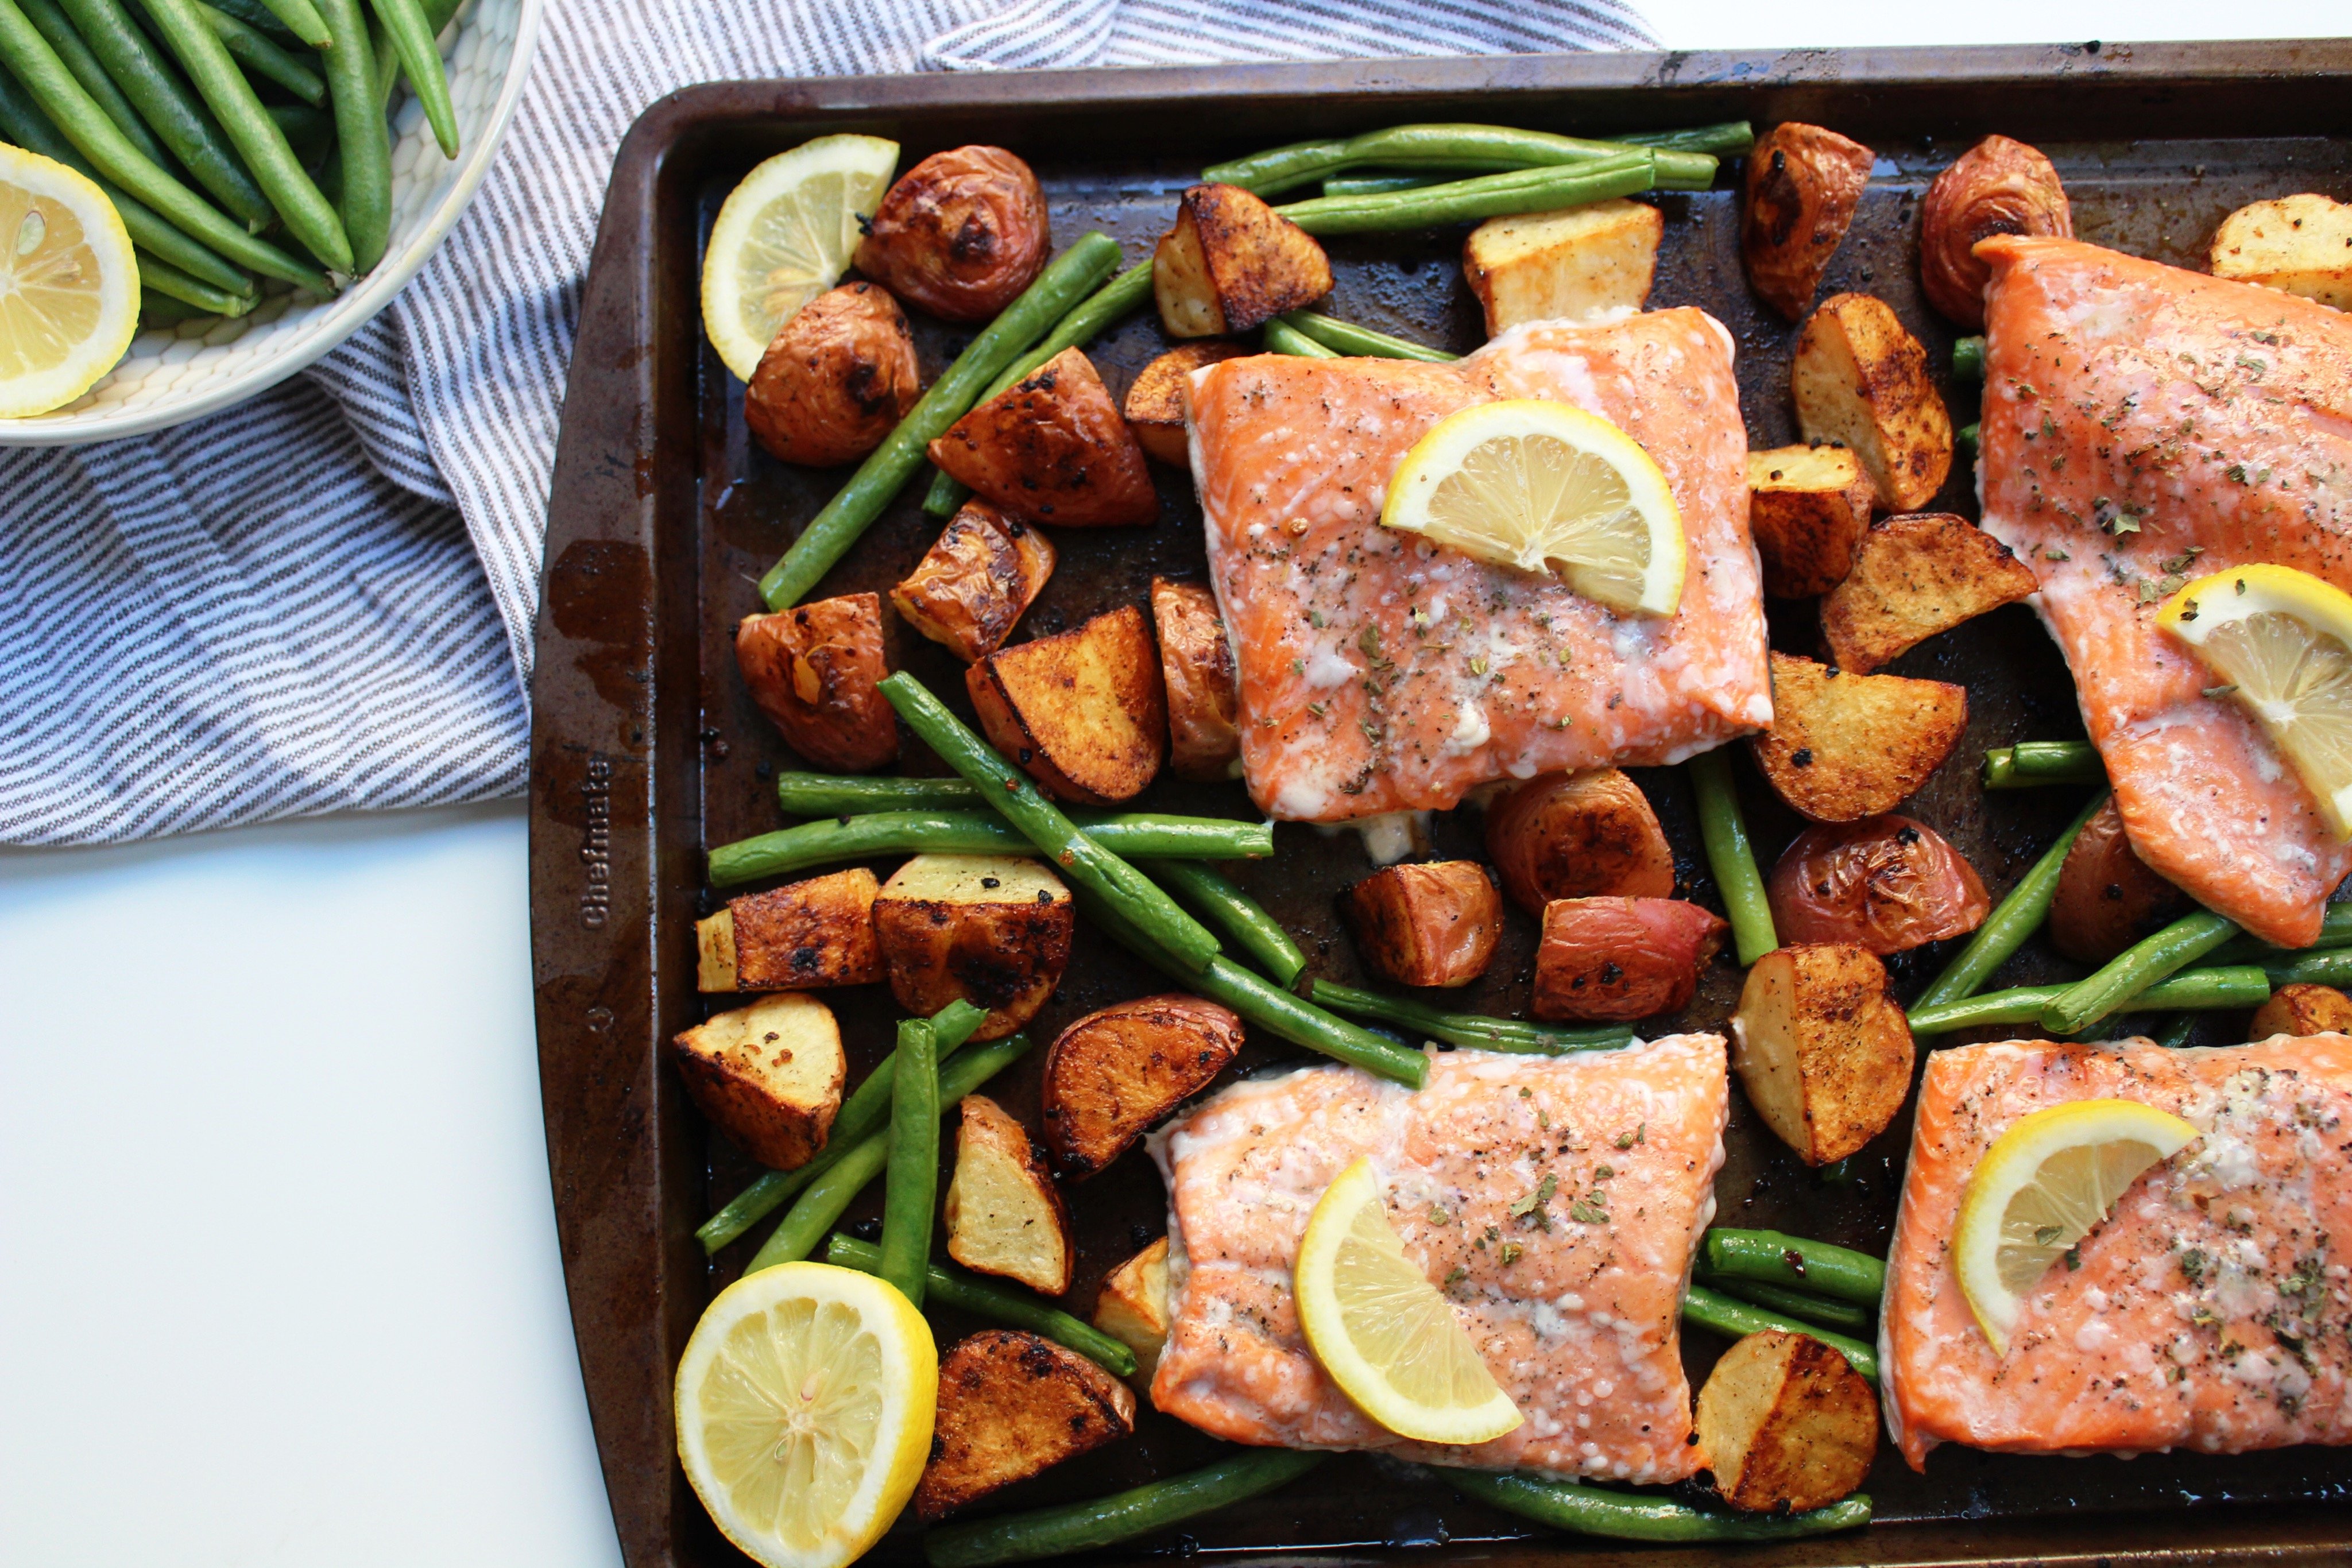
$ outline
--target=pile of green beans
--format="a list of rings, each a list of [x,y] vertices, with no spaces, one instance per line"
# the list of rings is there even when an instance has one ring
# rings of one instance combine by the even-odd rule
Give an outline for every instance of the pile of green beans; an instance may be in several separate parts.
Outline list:
[[[1336,353],[1348,356],[1402,359],[1431,362],[1452,362],[1457,356],[1313,311],[1301,309],[1288,312],[1278,319],[1285,327]]]
[[[2270,996],[2273,981],[2264,968],[2253,965],[2185,970],[2126,998],[2098,1016],[2105,1017],[2119,1011],[2200,1011],[2257,1007]],[[1989,1024],[2035,1024],[2053,1033],[2074,1033],[2096,1019],[2067,1030],[2048,1030],[2045,1012],[2074,988],[2053,985],[1982,993],[1931,1008],[1914,1008],[1907,1016],[1915,1038]],[[2292,973],[2307,960],[2280,967],[2279,974]]]
[[[1433,1472],[1457,1490],[1489,1505],[1567,1532],[1608,1538],[1655,1542],[1702,1542],[1784,1540],[1858,1528],[1871,1522],[1873,1503],[1867,1495],[1858,1493],[1826,1507],[1797,1514],[1737,1513],[1699,1510],[1667,1498],[1522,1474],[1446,1469]]]
[[[884,811],[804,823],[721,846],[709,852],[709,875],[713,885],[723,887],[821,865],[900,853],[935,852],[977,854],[1029,852],[1031,840],[991,812],[974,810]],[[1273,852],[1269,823],[1147,813],[1079,812],[1070,819],[1103,848],[1122,853],[1170,858],[1223,860],[1265,858]]]
[[[972,1568],[1090,1552],[1161,1531],[1209,1512],[1276,1490],[1305,1475],[1330,1456],[1320,1452],[1269,1448],[1244,1450],[1208,1467],[1090,1501],[1052,1507],[929,1530],[923,1537],[923,1552],[931,1568]]]
[[[1987,790],[2065,784],[2105,785],[2106,773],[2095,747],[2089,741],[2025,742],[2011,747],[1988,749],[1984,758],[1980,780]]]
[[[2039,859],[1987,918],[1963,949],[1914,1004],[1914,1010],[1932,1010],[1970,997],[2042,925],[2047,916],[2066,855],[2083,829],[2109,799],[2104,791],[2080,813],[2072,825]]]
[[[1751,847],[1732,775],[1728,748],[1719,747],[1690,759],[1689,767],[1696,795],[1703,845],[1732,928],[1738,963],[1747,967],[1780,946],[1762,878]]]
[[[1656,156],[1659,185],[1667,189],[1703,189],[1712,184],[1718,167],[1717,154],[1743,153],[1754,140],[1748,122],[1738,121],[1672,131],[1631,133],[1611,140],[1591,140],[1499,126],[1439,123],[1398,125],[1360,135],[1297,143],[1204,168],[1203,182],[1235,185],[1268,198],[1356,168],[1460,171],[1513,171],[1585,164],[1646,149]]]
[[[1633,1030],[1627,1025],[1580,1029],[1481,1015],[1445,1012],[1417,1002],[1317,978],[1309,988],[1312,1001],[1333,1011],[1386,1023],[1458,1047],[1521,1054],[1559,1054],[1574,1051],[1614,1049],[1631,1042]]]
[[[1050,1306],[1032,1293],[934,1262],[928,1263],[925,1301],[1037,1334],[1083,1354],[1119,1377],[1132,1377],[1139,1368],[1131,1348],[1073,1316]],[[884,1253],[878,1246],[835,1232],[827,1242],[825,1260],[833,1265],[879,1275]]]

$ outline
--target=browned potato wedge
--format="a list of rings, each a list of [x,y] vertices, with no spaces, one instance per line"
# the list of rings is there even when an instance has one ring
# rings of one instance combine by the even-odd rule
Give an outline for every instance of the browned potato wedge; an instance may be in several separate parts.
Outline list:
[[[1180,779],[1214,782],[1234,777],[1239,768],[1238,680],[1235,660],[1213,594],[1203,586],[1153,578],[1152,604],[1169,719],[1171,767]]]
[[[871,871],[859,867],[788,885],[763,894],[730,900],[726,908],[698,923],[698,988],[706,992],[793,990],[870,983],[884,978],[884,967],[874,929],[872,908],[879,886]]]
[[[1045,1294],[1057,1296],[1068,1291],[1074,1259],[1066,1210],[1042,1154],[1020,1122],[986,1096],[972,1094],[962,1100],[956,1163],[942,1205],[950,1257],[969,1269],[1017,1281]]]
[[[942,152],[924,160],[895,182],[869,219],[855,256],[856,267],[919,308],[950,321],[985,321],[994,317],[1037,277],[1051,254],[1049,214],[1042,189],[1026,162],[1003,148],[974,145]]]
[[[2306,298],[2339,309],[2352,310],[2352,205],[2319,194],[2303,193],[2252,204],[2231,214],[2217,230],[2210,248],[2209,268],[2216,277],[2255,283]]]
[[[1974,256],[1976,243],[1999,234],[2069,237],[2073,234],[2070,205],[2055,169],[2037,149],[1996,134],[1985,139],[1938,175],[1923,201],[1920,247],[1922,285],[1930,304],[1966,330],[1981,331],[1984,325],[1982,291],[1990,275],[1990,265]]]
[[[958,511],[911,573],[893,589],[891,598],[898,613],[919,632],[970,663],[995,653],[1044,588],[1056,563],[1055,549],[1040,530],[1004,515],[987,502],[974,498]]]
[[[1541,776],[1514,789],[1487,807],[1484,842],[1504,888],[1517,904],[1539,918],[1553,900],[1607,895],[1643,898],[1670,898],[1675,886],[1673,852],[1645,796],[1627,775],[1614,768]]]
[[[2020,601],[2037,590],[2035,575],[2008,547],[1961,517],[1948,514],[1916,514],[1882,519],[1863,538],[1846,578],[1827,594],[1821,606],[1822,633],[1832,664],[1850,672],[1868,673],[1943,631],[2005,604]]]
[[[1096,617],[1076,629],[1002,650],[967,670],[967,689],[988,740],[1059,799],[1082,804],[1107,805],[1130,799],[1143,790],[1160,769],[1167,744],[1168,718],[1160,661],[1139,608],[1129,606]]]
[[[919,1517],[929,1521],[1057,1463],[1133,1433],[1135,1397],[1124,1384],[1085,1356],[1040,1336],[1018,1331],[991,1329],[957,1343],[940,1362],[936,1421],[930,1458],[914,1496]]]
[[[1906,1018],[1889,994],[1887,974],[1879,958],[1857,945],[1791,945],[1767,954],[1750,968],[1732,1025],[1734,1066],[1751,1103],[1769,1126],[1810,1166],[1828,1166],[1859,1150],[1892,1123],[1909,1092],[1915,1047]]]
[[[2053,946],[2063,955],[2081,963],[2100,966],[2191,910],[2190,898],[2140,860],[2130,843],[2120,811],[2111,798],[2078,833],[2063,862],[2050,907],[2049,928]]]
[[[1483,306],[1489,337],[1524,322],[1547,319],[1586,320],[1611,311],[1641,309],[1651,289],[1664,220],[1657,208],[1622,198],[1559,211],[1489,218],[1475,228],[1465,242],[1464,275]]]
[[[1775,719],[1770,730],[1751,739],[1754,754],[1768,780],[1791,807],[1814,821],[1846,822],[1887,811],[1918,789],[1941,764],[1966,730],[1967,703],[1965,688],[1947,683],[1883,675],[1847,674],[1811,661],[1774,652],[1769,655]]]
[[[1171,1325],[1167,1239],[1164,1236],[1113,1270],[1101,1287],[1092,1321],[1095,1327],[1129,1347],[1138,1361],[1137,1381],[1149,1386]]]
[[[1849,571],[1855,549],[1869,525],[1876,489],[1855,454],[1846,447],[1795,445],[1749,453],[1748,459],[1751,530],[1761,559],[1765,592],[1777,598],[1809,598],[1832,589]]]
[[[675,1038],[677,1063],[690,1096],[706,1115],[750,1156],[775,1169],[794,1169],[822,1150],[842,1098],[845,1061],[834,1015],[823,1002],[805,994],[787,992],[763,998],[748,1007],[721,1013]]]
[[[2303,1037],[2324,1032],[2352,1033],[2352,998],[2335,988],[2305,983],[2293,983],[2281,987],[2253,1015],[2248,1029],[2248,1040],[2260,1041],[2277,1034]]]
[[[1176,225],[1158,242],[1154,256],[1154,292],[1163,328],[1170,336],[1181,339],[1221,336],[1252,330],[1280,313],[1307,306],[1329,292],[1335,279],[1321,245],[1255,195],[1232,185],[1204,184],[1189,188],[1181,198]]]
[[[882,886],[872,905],[875,930],[894,997],[910,1013],[927,1017],[958,998],[990,1010],[971,1037],[975,1042],[1003,1039],[1034,1018],[1058,983],[1069,959],[1075,913],[1067,889],[1042,862],[1028,858],[924,853],[908,861]]]
[[[1024,380],[967,413],[928,446],[928,456],[939,467],[1008,513],[1028,522],[1069,527],[1136,526],[1156,521],[1160,507],[1141,449],[1087,356],[1075,348],[1065,350]]]
[[[1742,1511],[1795,1512],[1825,1507],[1860,1488],[1874,1458],[1879,1422],[1877,1394],[1836,1350],[1805,1334],[1769,1330],[1743,1337],[1719,1358],[1698,1396],[1695,1429],[1717,1491],[1728,1504]]]
[[[1065,1029],[1048,1050],[1044,1069],[1044,1122],[1046,1141],[1064,1171],[1081,1176],[1099,1171],[1182,1102],[1209,1084],[1241,1048],[1244,1035],[1240,1019],[1223,1007],[1190,996],[1171,994],[1141,998],[1098,1010]]]
[[[1341,908],[1353,934],[1359,954],[1369,967],[1392,981],[1408,986],[1450,988],[1465,985],[1483,973],[1492,957],[1502,928],[1501,900],[1485,868],[1471,861],[1393,864],[1356,883],[1341,896]]]
[[[1759,140],[1748,156],[1741,250],[1752,287],[1791,321],[1803,319],[1832,256],[1850,226],[1874,159],[1870,149],[1819,126],[1791,121],[1776,126]]]
[[[1541,1019],[1601,1021],[1633,1020],[1679,1011],[1693,1000],[1702,971],[1718,951],[1728,925],[1721,916],[1688,902],[1657,898],[1591,897],[1557,900],[1546,907],[1534,977],[1532,1012]]]
[[[1953,453],[1953,428],[1945,405],[1931,379],[1925,350],[1884,302],[1871,296],[1848,293],[1828,298],[1804,324],[1792,362],[1792,389],[1801,432],[1808,442],[1843,444],[1856,452],[1882,502],[1895,511],[1915,511],[1935,497],[1949,473]]]
[[[1147,454],[1181,468],[1189,466],[1185,396],[1191,373],[1205,366],[1255,351],[1238,343],[1209,340],[1184,343],[1151,361],[1131,383],[1124,406],[1124,418]]]
[[[813,465],[838,465],[862,458],[878,445],[919,397],[920,381],[910,329],[899,307],[887,291],[870,283],[853,283],[829,290],[796,311],[768,347],[748,385],[745,402],[746,427],[764,448],[782,461]]]
[[[897,758],[898,746],[895,714],[877,686],[889,672],[884,651],[879,596],[861,592],[803,604],[782,612],[746,617],[739,624],[736,640],[737,661],[754,700],[795,751],[816,768],[843,772],[869,770]]]

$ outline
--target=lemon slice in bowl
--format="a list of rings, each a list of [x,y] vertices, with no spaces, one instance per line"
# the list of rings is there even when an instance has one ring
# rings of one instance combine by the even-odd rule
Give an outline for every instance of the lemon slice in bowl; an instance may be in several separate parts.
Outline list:
[[[769,1568],[844,1568],[888,1530],[919,1479],[932,1438],[938,1377],[936,1345],[925,1320],[897,1289],[872,1276],[824,1264],[800,1262],[773,1266],[740,1279],[712,1301],[689,1339],[677,1374],[675,1403],[679,1456],[688,1479],[722,1533],[745,1553]]]
[[[2207,575],[2179,590],[2158,610],[2158,625],[2187,643],[2232,690],[2226,694],[2250,712],[2315,799],[2322,817],[2339,838],[2352,840],[2352,595],[2309,573],[2281,565],[2257,564]]]
[[[887,190],[898,155],[898,143],[876,137],[845,134],[822,137],[760,163],[728,196],[716,219],[706,248],[701,287],[704,328],[721,359],[737,377],[747,382],[776,333],[802,306],[839,281],[861,239],[863,220],[870,218]]]
[[[1555,571],[1573,591],[1622,612],[1669,616],[1678,605],[1684,580],[1685,549],[1679,512],[1663,471],[1630,434],[1603,419],[1565,404],[1535,400],[1507,400],[1466,408],[1434,425],[1405,455],[1387,487],[1381,522],[1492,562],[1530,572]]]
[[[1964,1189],[1951,1253],[1963,1294],[1996,1354],[2003,1354],[2023,1300],[2052,1263],[2089,1235],[2138,1176],[2200,1137],[2197,1128],[2177,1116],[2135,1101],[2095,1099],[2053,1106],[2029,1114],[2002,1134],[1980,1157]]]
[[[1324,1369],[1368,1416],[1399,1436],[1433,1443],[1467,1444],[1488,1440],[1516,1428],[1524,1417],[1495,1380],[1445,1298],[1408,1258],[1386,1218],[1381,1194],[1369,1160],[1359,1158],[1329,1186],[1310,1215],[1293,1270],[1297,1301],[1304,1335]]]
[[[116,210],[96,184],[81,173],[51,160],[0,143],[0,418],[41,414],[73,402],[108,373],[126,351],[137,329],[139,282],[132,244]]]

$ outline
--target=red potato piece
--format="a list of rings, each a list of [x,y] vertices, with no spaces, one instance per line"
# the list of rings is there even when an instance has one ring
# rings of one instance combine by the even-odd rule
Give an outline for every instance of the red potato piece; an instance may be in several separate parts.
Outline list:
[[[1718,950],[1728,927],[1723,918],[1694,904],[1671,899],[1597,897],[1557,900],[1546,907],[1537,960],[1532,1009],[1538,1019],[1606,1021],[1642,1019],[1681,1010],[1695,998],[1700,972]]]
[[[1045,585],[1057,561],[1054,547],[1040,530],[1007,517],[984,501],[974,499],[960,509],[911,573],[892,590],[892,601],[899,615],[923,635],[943,645],[969,664],[996,652]]]
[[[1848,574],[1825,595],[1820,608],[1822,639],[1832,664],[1859,674],[1875,670],[1927,639],[2002,605],[2023,601],[2038,588],[2032,570],[2006,546],[1957,515],[1913,514],[1885,518],[1871,527],[1854,549]]]
[[[2053,944],[2063,955],[2083,964],[2102,965],[2190,910],[2189,896],[2142,862],[2132,846],[2116,804],[2111,798],[2078,833],[2063,863],[2051,904],[2049,928]]]
[[[1188,436],[1185,417],[1185,395],[1191,374],[1204,366],[1258,351],[1242,343],[1218,340],[1198,340],[1181,344],[1150,362],[1130,385],[1124,405],[1124,416],[1141,446],[1152,456],[1181,469],[1189,465]]]
[[[1025,379],[971,411],[928,446],[928,455],[936,466],[1024,521],[1066,527],[1142,526],[1156,521],[1160,507],[1141,447],[1087,356],[1075,348],[1065,350]]]
[[[1049,212],[1040,184],[1025,162],[1003,148],[972,145],[942,152],[924,160],[894,183],[866,224],[855,260],[857,268],[928,313],[949,321],[985,321],[996,316],[1042,273],[1051,252]]]
[[[1990,277],[1990,264],[1976,256],[1974,246],[1993,235],[2012,235],[2072,237],[2071,207],[2054,167],[2037,149],[1996,134],[1983,140],[1939,174],[1931,184],[1922,204],[1921,278],[1928,300],[1938,311],[1967,330],[1981,331],[1985,324],[1983,291]]]
[[[2321,1033],[2352,1033],[2352,999],[2340,990],[2322,985],[2296,983],[2282,986],[2253,1015],[2248,1029],[2248,1040],[2259,1042],[2277,1034],[2301,1038]]]
[[[1776,929],[1785,944],[1851,944],[1880,957],[1976,930],[1990,911],[1990,899],[1970,864],[1938,833],[1911,819],[1892,814],[1809,829],[1791,842],[1773,869],[1767,890]]]
[[[1351,886],[1340,901],[1360,956],[1367,965],[1392,981],[1407,986],[1449,988],[1465,985],[1484,972],[1492,958],[1502,927],[1501,898],[1483,867],[1470,861],[1394,864]]]
[[[1624,772],[1612,768],[1576,773],[1544,775],[1516,788],[1488,807],[1485,833],[1486,852],[1511,900],[1538,918],[1553,900],[1598,896],[1666,898],[1675,891],[1673,852],[1645,796]]]
[[[793,314],[770,344],[746,388],[745,416],[750,434],[770,453],[783,461],[808,465],[835,465],[862,458],[877,446],[920,396],[920,377],[910,329],[896,300],[885,290],[869,283],[853,283],[827,291]]]
[[[1189,1097],[1205,1088],[1235,1056],[1245,1040],[1241,1019],[1218,1004],[1181,993],[1143,998],[1097,1010],[1065,1029],[1045,1052],[1042,1097],[1045,1137],[1063,1172],[1080,1179],[1104,1168]]]
[[[1742,249],[1752,287],[1791,321],[1803,319],[1831,259],[1850,226],[1874,159],[1871,150],[1823,127],[1790,120],[1775,127],[1757,141],[1747,161]]]
[[[967,691],[988,741],[1062,800],[1104,806],[1132,799],[1150,784],[1162,764],[1168,725],[1165,690],[1141,611],[1131,605],[1097,616],[1071,631],[1014,645],[974,664],[966,673]]]
[[[880,597],[869,592],[819,601],[774,613],[746,617],[738,626],[735,653],[754,700],[795,751],[816,768],[842,772],[859,772],[879,767],[898,757],[898,746],[895,713],[877,688],[889,670],[884,654]]]
[[[1239,700],[1235,660],[1213,597],[1204,586],[1153,578],[1151,601],[1166,697],[1171,740],[1170,765],[1179,779],[1213,783],[1234,776],[1241,749],[1236,720]]]

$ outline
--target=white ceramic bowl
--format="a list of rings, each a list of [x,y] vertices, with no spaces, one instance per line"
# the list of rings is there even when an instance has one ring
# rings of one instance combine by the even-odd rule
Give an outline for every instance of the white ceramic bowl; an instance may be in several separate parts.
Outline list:
[[[237,321],[211,319],[140,334],[118,366],[78,402],[45,416],[0,420],[0,446],[79,444],[139,434],[183,423],[246,400],[310,365],[385,306],[416,272],[453,227],[490,164],[520,99],[540,26],[543,0],[468,0],[442,40],[462,147],[456,162],[443,157],[412,94],[395,114],[392,166],[393,221],[386,256],[366,277],[331,300],[281,294]]]

